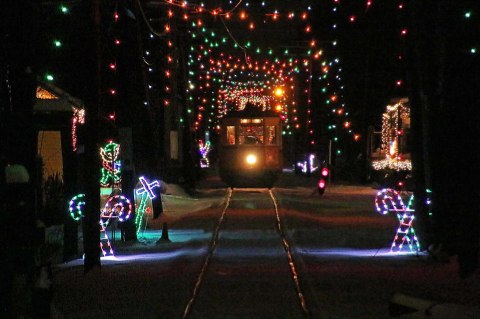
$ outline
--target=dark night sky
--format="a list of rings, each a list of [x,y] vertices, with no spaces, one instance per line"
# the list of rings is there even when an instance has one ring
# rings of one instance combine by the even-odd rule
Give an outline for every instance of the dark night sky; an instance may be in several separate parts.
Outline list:
[[[402,41],[398,35],[399,26],[398,15],[392,4],[380,3],[376,2],[368,11],[365,11],[363,0],[359,9],[357,1],[343,1],[336,18],[337,30],[333,34],[338,43],[336,54],[340,57],[343,70],[342,78],[346,103],[351,112],[352,116],[366,126],[380,123],[382,111],[391,98],[405,94],[405,91],[394,86],[396,78],[404,75],[403,66],[397,59],[397,55],[404,50]],[[349,22],[349,14],[354,14],[356,18],[354,23]],[[332,14],[330,9],[329,14],[331,18]]]
[[[314,27],[317,39],[322,43],[338,39],[337,51],[333,53],[331,47],[324,48],[327,54],[340,57],[343,70],[342,75],[346,104],[353,118],[362,126],[379,125],[381,113],[390,99],[405,95],[406,84],[400,89],[394,85],[396,79],[404,77],[404,66],[397,58],[398,54],[403,52],[404,46],[398,32],[405,23],[406,17],[399,13],[396,4],[391,1],[372,1],[373,5],[365,11],[365,1],[345,0],[340,2],[337,13],[332,13],[333,1],[313,1]],[[8,28],[15,31],[13,52],[19,52],[30,55],[33,62],[39,69],[48,64],[51,71],[58,74],[58,83],[65,84],[66,89],[74,95],[80,96],[88,94],[78,79],[88,76],[80,66],[85,63],[84,44],[86,42],[84,28],[89,19],[84,15],[80,15],[80,4],[73,5],[71,14],[65,17],[51,15],[52,6],[33,5],[34,9],[29,9],[32,5],[23,1],[3,2],[2,29]],[[52,41],[53,34],[65,38],[63,52],[69,53],[59,55],[44,46]],[[356,23],[348,23],[350,14],[356,15]],[[338,24],[337,30],[333,31],[331,26],[334,22]],[[30,51],[25,49],[15,50],[20,46],[29,47]],[[285,1],[286,6],[292,6],[293,1]],[[9,43],[3,41],[4,47]],[[68,78],[73,73],[74,77]]]

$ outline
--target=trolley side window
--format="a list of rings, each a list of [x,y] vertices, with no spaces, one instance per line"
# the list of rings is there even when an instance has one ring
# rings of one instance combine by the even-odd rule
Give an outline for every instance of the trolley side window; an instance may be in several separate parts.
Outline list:
[[[239,144],[263,144],[264,138],[263,130],[263,126],[259,125],[257,126],[253,125],[249,125],[247,126],[241,125],[239,128]]]
[[[235,143],[235,126],[227,126],[226,129],[226,138],[227,144],[232,145],[236,144]]]
[[[273,145],[277,144],[276,127],[277,126],[265,126],[265,130],[267,139],[267,143],[265,144]]]

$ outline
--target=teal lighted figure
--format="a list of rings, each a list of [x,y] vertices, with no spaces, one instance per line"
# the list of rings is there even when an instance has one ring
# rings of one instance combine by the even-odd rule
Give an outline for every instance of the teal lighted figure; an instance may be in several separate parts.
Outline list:
[[[414,229],[413,224],[415,218],[413,206],[414,197],[412,193],[406,206],[399,192],[390,188],[383,189],[376,194],[375,203],[377,212],[383,215],[393,212],[395,213],[400,223],[391,246],[391,252],[401,252],[406,242],[410,252],[420,252],[420,245]]]
[[[81,220],[84,216],[85,196],[85,194],[77,194],[70,200],[69,205],[69,213],[73,220],[77,221]]]
[[[119,154],[120,150],[120,145],[111,141],[102,148],[100,148],[100,154],[102,158],[102,163],[100,185],[103,187],[111,187],[119,185],[121,181],[121,163],[118,159]]]
[[[140,197],[140,202],[136,208],[136,216],[135,223],[137,227],[137,236],[140,231],[144,231],[147,226],[147,217],[151,215],[153,211],[152,206],[152,201],[158,197],[154,189],[160,187],[160,181],[156,180],[149,182],[145,177],[141,176],[139,179],[138,188],[135,189],[135,195]]]
[[[137,205],[135,214],[136,212],[135,224],[137,228],[136,232],[137,236],[147,228],[148,218],[153,215],[152,202],[151,198],[148,196],[147,192],[145,192],[140,195],[140,202],[138,206]]]

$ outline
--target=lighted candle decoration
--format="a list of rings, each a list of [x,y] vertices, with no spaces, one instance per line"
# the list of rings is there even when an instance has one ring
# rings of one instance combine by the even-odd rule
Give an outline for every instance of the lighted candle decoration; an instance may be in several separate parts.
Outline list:
[[[100,182],[101,186],[105,187],[118,186],[121,181],[121,162],[117,159],[120,151],[120,145],[111,141],[102,148],[100,148],[100,153],[102,160],[101,177]]]
[[[415,218],[413,206],[414,197],[412,193],[406,206],[400,194],[400,193],[393,189],[387,188],[388,189],[383,189],[376,194],[375,200],[375,204],[377,212],[383,215],[393,212],[395,213],[399,221],[399,226],[391,246],[391,252],[398,252],[402,251],[404,244],[407,243],[410,252],[420,252],[420,245],[414,230],[413,223]]]
[[[157,198],[154,188],[160,187],[160,181],[156,180],[149,183],[145,177],[141,176],[137,185],[142,185],[135,190],[135,195],[140,197],[140,203],[136,207],[136,216],[135,223],[137,227],[137,235],[141,230],[145,230],[147,226],[147,222],[146,217],[152,213],[152,200]]]
[[[135,220],[136,230],[137,236],[142,230],[142,232],[146,229],[148,216],[152,215],[151,201],[146,192],[141,195],[139,204],[137,205],[136,206],[136,216]]]

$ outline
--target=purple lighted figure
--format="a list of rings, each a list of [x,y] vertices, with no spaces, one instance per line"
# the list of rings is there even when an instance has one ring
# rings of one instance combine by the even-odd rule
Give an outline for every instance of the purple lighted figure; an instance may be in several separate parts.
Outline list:
[[[136,195],[141,196],[145,191],[150,199],[155,199],[157,196],[153,190],[153,188],[158,187],[160,187],[160,182],[157,180],[152,181],[154,182],[148,183],[148,181],[142,176],[138,178],[140,179],[139,180],[142,185],[142,187],[135,190],[136,194]]]
[[[157,194],[164,192],[163,186],[161,181],[155,180],[149,183],[144,176],[139,177],[139,182],[141,183],[142,187],[137,188],[135,191],[136,196],[140,196],[143,199],[140,205],[140,215],[144,214],[145,203],[147,197],[152,200],[156,199],[158,196]],[[156,200],[152,202],[153,205],[154,219],[158,218],[158,217],[163,211],[162,201]],[[141,218],[144,216],[137,216],[137,218]],[[159,188],[158,190],[154,190],[154,188]]]
[[[201,155],[200,164],[201,168],[207,168],[210,166],[209,161],[207,156],[210,151],[211,147],[210,141],[208,141],[204,144],[202,140],[199,140],[199,150]]]
[[[391,252],[400,252],[406,242],[408,245],[410,252],[420,252],[420,245],[413,227],[413,222],[415,218],[414,214],[413,203],[414,195],[411,195],[407,205],[405,205],[399,192],[388,187],[387,189],[383,189],[376,194],[375,203],[377,212],[383,215],[385,215],[391,212],[395,212],[400,224],[398,228],[391,247]]]

